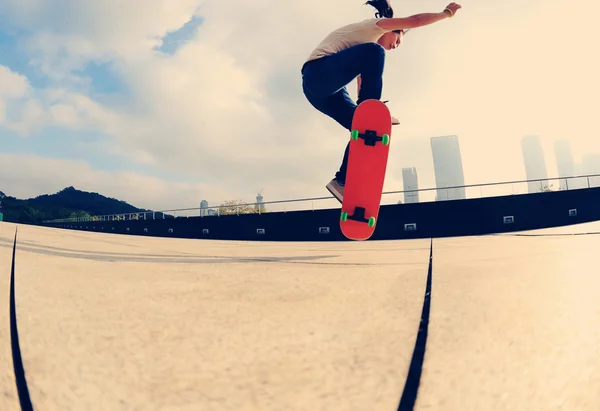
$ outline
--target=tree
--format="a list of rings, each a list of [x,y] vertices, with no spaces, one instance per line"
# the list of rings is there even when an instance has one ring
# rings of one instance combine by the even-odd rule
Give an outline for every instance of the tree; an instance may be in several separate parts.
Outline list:
[[[548,185],[543,185],[542,188],[542,192],[549,192],[556,191],[553,189],[554,185],[552,184]]]
[[[79,218],[88,219],[91,217],[90,214],[84,211],[74,211],[76,212],[72,212],[69,216],[69,218]]]
[[[267,211],[264,205],[265,204],[255,204],[254,206],[253,204],[254,212],[257,213],[266,213]]]
[[[259,213],[259,205],[255,204],[247,204],[240,200],[228,200],[221,204],[218,209],[219,215],[225,215],[248,214],[255,214]],[[264,205],[260,204],[260,213],[266,212]]]

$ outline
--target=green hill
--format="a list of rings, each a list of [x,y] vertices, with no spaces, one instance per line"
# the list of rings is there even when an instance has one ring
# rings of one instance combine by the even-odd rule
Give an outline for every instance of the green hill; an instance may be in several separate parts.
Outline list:
[[[0,197],[2,204],[0,210],[4,215],[4,221],[27,224],[38,224],[46,220],[60,219],[74,217],[83,217],[97,215],[132,213],[147,211],[133,206],[123,201],[97,194],[78,190],[73,187],[68,187],[54,194],[50,195],[45,194],[34,198],[26,199],[19,199],[10,196],[6,196],[0,190]]]

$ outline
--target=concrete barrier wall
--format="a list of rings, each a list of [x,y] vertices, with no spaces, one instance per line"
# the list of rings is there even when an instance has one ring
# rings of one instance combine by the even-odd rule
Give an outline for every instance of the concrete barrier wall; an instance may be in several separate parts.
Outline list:
[[[552,227],[557,227],[600,220],[600,188],[586,189],[471,199],[410,204],[386,205],[381,207],[378,223],[371,240],[430,238],[475,235],[511,232]],[[339,227],[340,209],[333,209],[236,215],[117,221],[96,221],[65,223],[46,223],[45,226],[88,231],[148,236],[229,240],[281,241],[346,241]]]

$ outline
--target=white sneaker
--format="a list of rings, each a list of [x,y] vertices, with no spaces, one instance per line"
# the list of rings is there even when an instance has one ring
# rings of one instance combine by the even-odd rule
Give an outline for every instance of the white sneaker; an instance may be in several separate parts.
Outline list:
[[[343,203],[344,186],[340,185],[334,177],[326,186],[327,190],[341,203]]]
[[[399,125],[400,123],[398,119],[393,116],[391,116],[392,124],[393,125]],[[388,100],[383,101],[384,104],[386,104],[390,101]]]

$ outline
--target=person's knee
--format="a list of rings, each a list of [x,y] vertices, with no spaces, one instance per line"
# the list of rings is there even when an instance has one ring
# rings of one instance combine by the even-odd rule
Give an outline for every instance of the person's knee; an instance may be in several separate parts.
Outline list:
[[[332,110],[327,114],[331,117],[340,125],[346,130],[351,131],[354,110],[350,110],[346,108],[336,108]]]
[[[372,42],[365,44],[366,48],[370,58],[383,59],[381,60],[385,59],[385,48],[378,43],[374,42]]]

